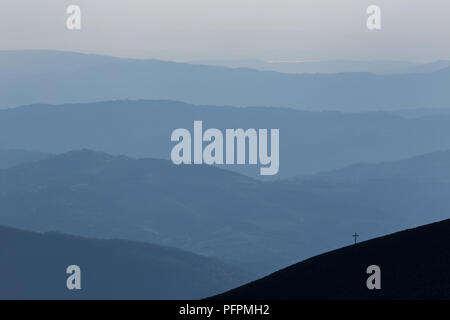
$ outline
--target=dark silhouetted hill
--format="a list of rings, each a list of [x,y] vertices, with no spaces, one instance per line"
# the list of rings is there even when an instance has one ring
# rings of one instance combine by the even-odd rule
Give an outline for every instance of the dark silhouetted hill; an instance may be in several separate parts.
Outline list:
[[[229,266],[217,260],[200,256],[187,252],[172,248],[143,243],[119,240],[96,240],[54,233],[37,233],[8,228],[0,226],[0,299],[199,299],[249,280],[249,276],[244,271]],[[69,265],[78,265],[81,269],[81,290],[68,290],[66,286],[66,270]]]
[[[401,232],[364,242],[320,255],[304,261],[272,274],[260,280],[248,284],[215,297],[215,299],[228,299],[232,300],[249,299],[397,299],[450,299],[450,219],[442,222],[432,224]],[[366,272],[367,266],[376,265],[381,268],[381,290],[367,290],[366,281],[369,276]]]
[[[247,106],[266,106],[289,107],[306,110],[370,111],[381,110],[394,110],[410,108],[448,108],[450,100],[450,92],[447,88],[450,78],[450,69],[444,69],[434,72],[395,75],[376,75],[369,73],[306,74],[286,74],[269,71],[260,71],[249,69],[238,69],[151,60],[123,59],[93,55],[86,55],[69,52],[41,51],[1,51],[0,56],[0,94],[2,98],[0,108],[36,103],[50,103],[54,104],[126,99],[172,99],[197,104]]]

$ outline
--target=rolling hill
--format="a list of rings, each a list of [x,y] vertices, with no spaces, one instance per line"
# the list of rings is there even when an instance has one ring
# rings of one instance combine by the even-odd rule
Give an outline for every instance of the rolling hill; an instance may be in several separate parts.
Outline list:
[[[116,238],[154,243],[176,247],[207,256],[213,256],[240,266],[257,274],[262,275],[316,254],[334,249],[352,241],[351,235],[357,230],[362,239],[367,239],[410,227],[448,218],[450,185],[446,173],[426,179],[350,179],[336,180],[319,178],[264,182],[218,168],[205,166],[176,166],[167,160],[135,159],[85,150],[63,154],[0,171],[0,224],[35,231],[56,231],[88,237]],[[413,158],[412,163],[415,170],[427,170],[416,165]],[[403,166],[409,166],[408,160],[403,160]]]
[[[310,300],[321,299],[333,300],[344,299],[450,299],[450,219],[440,222],[400,232],[347,247],[320,255],[286,268],[261,279],[212,298],[233,300],[250,299],[254,300],[279,299],[293,300],[298,299],[306,299]],[[380,266],[381,273],[381,289],[368,290],[366,283],[368,277],[367,268],[372,265]]]
[[[349,180],[353,181],[374,180],[430,180],[434,179],[441,180],[450,180],[450,150],[447,150],[423,155],[407,159],[395,161],[372,164],[364,163],[352,165],[345,168],[328,172],[324,172],[312,175],[308,179],[317,180],[321,179],[326,180]]]
[[[178,128],[186,128],[192,131],[194,120],[203,120],[204,128],[218,128],[222,130],[229,128],[280,128],[280,170],[277,179],[291,177],[301,174],[308,174],[340,168],[359,162],[379,162],[396,160],[450,148],[450,115],[438,115],[408,119],[382,112],[351,114],[332,112],[309,112],[278,108],[250,108],[197,106],[171,101],[113,101],[96,103],[68,105],[35,105],[0,111],[0,149],[24,149],[56,154],[84,148],[105,152],[115,155],[124,155],[141,158],[154,158],[169,159],[171,150],[174,144],[170,141],[171,132]],[[262,178],[256,165],[254,166],[231,166],[225,167],[253,177]]]
[[[87,150],[81,150],[67,153],[31,163],[0,171],[0,224],[38,231],[57,231],[91,237],[116,238],[143,241],[173,246],[210,256],[222,257],[226,260],[259,264],[260,259],[268,261],[263,254],[271,251],[275,254],[276,250],[264,234],[270,228],[273,235],[284,223],[274,221],[285,217],[291,221],[292,211],[280,212],[275,218],[271,213],[276,212],[278,205],[264,201],[258,192],[259,182],[245,176],[208,166],[175,166],[170,161],[153,159],[133,159],[121,156],[117,157]]]
[[[172,248],[143,243],[119,240],[104,240],[83,238],[55,233],[38,233],[3,227],[0,228],[0,299],[198,299],[235,286],[249,280],[249,275],[244,271],[225,264],[217,260],[200,256],[187,252]],[[69,276],[66,272],[68,265],[78,265],[81,270],[81,290],[67,290],[66,281]]]
[[[450,79],[450,67],[434,72],[393,75],[376,75],[368,73],[306,74],[286,74],[269,71],[260,71],[249,69],[237,69],[153,60],[136,60],[54,51],[1,51],[0,56],[0,108],[4,108],[36,103],[50,103],[54,104],[126,99],[167,99],[183,101],[195,104],[247,106],[275,106],[317,111],[322,110],[355,111],[394,110],[412,108],[449,108],[450,92],[446,89]]]

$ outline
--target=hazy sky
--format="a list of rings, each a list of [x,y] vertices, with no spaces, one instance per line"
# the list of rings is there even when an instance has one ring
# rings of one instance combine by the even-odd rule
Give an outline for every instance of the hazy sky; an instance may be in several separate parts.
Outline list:
[[[0,0],[0,50],[25,49],[54,49],[106,54],[126,57],[155,58],[180,61],[202,59],[264,59],[268,60],[287,59],[303,60],[350,59],[366,60],[383,59],[425,61],[450,58],[450,0],[217,0]],[[78,4],[82,10],[82,31],[70,31],[66,29],[66,7],[71,4]],[[372,4],[380,5],[382,12],[382,31],[369,31],[366,27],[366,8]]]

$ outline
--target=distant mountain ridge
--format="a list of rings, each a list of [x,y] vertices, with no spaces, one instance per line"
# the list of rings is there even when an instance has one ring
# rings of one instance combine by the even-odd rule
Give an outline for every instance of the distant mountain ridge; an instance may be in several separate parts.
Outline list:
[[[274,71],[284,73],[300,74],[303,73],[318,74],[316,73],[324,74],[350,72],[368,72],[378,74],[389,74],[409,72],[415,68],[423,66],[423,64],[400,61],[379,60],[373,61],[337,60],[312,61],[280,60],[254,60],[248,59],[246,60],[199,60],[189,61],[189,63],[216,66],[224,66],[236,68],[249,68],[264,71]]]
[[[450,60],[438,60],[440,61],[431,62],[423,64],[421,64],[407,68],[404,69],[403,72],[408,73],[415,73],[434,72],[439,71],[450,67]]]
[[[178,128],[193,129],[194,120],[202,120],[204,128],[217,128],[223,130],[230,128],[280,128],[280,172],[274,178],[278,179],[291,177],[301,174],[308,174],[340,168],[359,162],[376,162],[391,161],[440,150],[450,149],[450,115],[438,115],[409,119],[381,112],[351,114],[335,112],[312,112],[281,108],[268,108],[260,107],[248,108],[189,105],[181,102],[153,101],[114,101],[84,104],[66,105],[33,105],[0,111],[0,149],[14,149],[37,150],[42,152],[56,154],[85,148],[109,153],[115,155],[124,155],[140,158],[154,158],[169,159],[172,148],[175,144],[170,141],[171,132]],[[260,178],[258,166],[225,166],[225,168],[235,170],[241,173]]]
[[[2,98],[0,108],[5,108],[37,103],[50,103],[54,104],[126,99],[169,99],[207,105],[261,106],[291,107],[297,109],[319,111],[323,110],[356,111],[395,110],[413,108],[448,108],[450,101],[450,92],[446,89],[450,79],[450,68],[433,72],[393,75],[376,75],[367,73],[309,74],[286,74],[269,71],[260,71],[248,69],[238,69],[151,60],[122,59],[95,55],[84,55],[71,52],[37,51],[1,51],[0,56],[0,94]]]
[[[227,265],[219,261],[172,248],[143,243],[119,240],[104,240],[83,238],[56,233],[38,233],[3,227],[0,227],[0,299],[196,299],[203,298],[215,292],[230,288],[249,280],[249,276],[245,271]],[[69,265],[78,265],[81,269],[81,290],[67,290],[66,279],[70,276],[65,272]]]
[[[450,276],[449,262],[450,252],[450,220],[436,223],[400,232],[360,243],[323,254],[304,261],[272,274],[266,277],[215,297],[212,299],[224,299],[235,300],[248,299],[255,300],[278,299],[305,299],[309,300],[322,299],[332,300],[341,299],[450,299],[450,284],[448,280]],[[370,275],[365,272],[370,265],[379,265],[381,272],[381,290],[369,290],[365,284]]]
[[[386,162],[375,164],[364,164],[364,163],[352,165],[342,169],[315,174],[305,178],[310,179],[328,179],[332,180],[343,179],[359,181],[364,180],[389,179],[433,179],[450,180],[450,150],[447,150],[423,155],[398,161]]]
[[[0,169],[9,168],[21,164],[40,160],[50,156],[51,155],[43,153],[38,151],[16,150],[6,150],[0,149]]]

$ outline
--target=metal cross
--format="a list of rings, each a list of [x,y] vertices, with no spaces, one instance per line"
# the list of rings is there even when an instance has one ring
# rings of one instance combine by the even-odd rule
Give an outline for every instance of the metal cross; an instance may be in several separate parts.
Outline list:
[[[353,235],[355,243],[356,244],[357,243],[357,239],[359,236],[355,231],[355,234]]]

